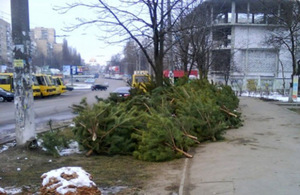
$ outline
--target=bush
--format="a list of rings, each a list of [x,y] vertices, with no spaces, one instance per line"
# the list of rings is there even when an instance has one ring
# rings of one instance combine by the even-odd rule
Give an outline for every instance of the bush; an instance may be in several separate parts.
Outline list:
[[[59,151],[64,148],[67,148],[69,143],[68,139],[64,136],[60,134],[60,130],[52,130],[47,132],[46,132],[39,135],[38,138],[42,140],[41,145],[46,151],[55,157],[59,157]]]

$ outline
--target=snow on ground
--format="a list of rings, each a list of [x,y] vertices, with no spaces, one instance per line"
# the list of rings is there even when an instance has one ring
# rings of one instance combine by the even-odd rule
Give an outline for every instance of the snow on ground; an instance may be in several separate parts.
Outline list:
[[[0,195],[1,193],[11,195],[17,194],[21,194],[22,192],[22,188],[18,188],[10,187],[4,188],[4,189],[0,187]]]
[[[7,143],[3,145],[0,145],[0,153],[1,153],[7,150],[11,147],[12,147],[16,146],[16,142],[15,141],[13,142]]]
[[[77,153],[81,153],[79,149],[79,145],[78,142],[74,141],[70,142],[72,143],[69,143],[69,148],[61,149],[63,150],[59,151],[60,156],[65,156]]]
[[[76,83],[75,85],[74,83],[72,87],[74,88],[74,90],[77,89],[91,89],[92,84],[80,83]]]
[[[0,194],[3,194],[7,192],[2,188],[0,186]]]
[[[75,90],[80,90],[91,89],[91,87],[94,83],[73,83],[73,86],[70,85],[71,88],[72,86],[74,90],[77,89]],[[96,84],[100,84],[104,86],[107,86],[108,88],[109,84],[108,82],[104,82],[102,83],[95,83]]]
[[[92,176],[80,167],[61,167],[63,168],[55,169],[43,174],[41,177],[43,179],[42,184],[43,188],[44,186],[47,193],[48,191],[46,190],[52,189],[56,189],[55,191],[58,193],[62,194],[66,194],[68,192],[74,193],[78,190],[76,189],[82,187],[95,188],[96,184],[91,180]]]
[[[244,94],[243,92],[241,96],[248,97],[263,98],[264,98],[272,100],[276,100],[284,102],[288,102],[289,97],[288,96],[284,96],[277,93],[270,93],[270,95],[264,95],[252,93],[245,92]],[[299,95],[296,101],[296,102],[300,102],[300,97]]]

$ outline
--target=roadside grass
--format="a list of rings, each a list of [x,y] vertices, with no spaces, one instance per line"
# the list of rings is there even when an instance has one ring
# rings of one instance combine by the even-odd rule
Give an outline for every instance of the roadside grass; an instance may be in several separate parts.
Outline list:
[[[300,108],[291,108],[288,110],[290,110],[299,114],[300,114]]]
[[[86,157],[84,153],[78,154],[73,154],[56,158],[49,154],[39,148],[33,150],[16,147],[14,147],[0,153],[0,173],[0,187],[4,188],[7,187],[22,188],[23,190],[21,194],[25,193],[35,193],[38,191],[41,184],[41,175],[46,172],[55,169],[68,166],[79,166],[88,172],[93,176],[93,180],[100,188],[111,187],[126,186],[127,192],[130,188],[130,194],[135,194],[132,192],[137,192],[143,189],[148,182],[157,174],[156,169],[159,173],[160,168],[171,162],[160,163],[140,161],[131,156],[113,155],[115,156],[93,155]],[[75,138],[70,128],[65,128],[59,132],[59,136],[64,136],[70,139]],[[180,161],[176,161],[172,163],[180,163]]]

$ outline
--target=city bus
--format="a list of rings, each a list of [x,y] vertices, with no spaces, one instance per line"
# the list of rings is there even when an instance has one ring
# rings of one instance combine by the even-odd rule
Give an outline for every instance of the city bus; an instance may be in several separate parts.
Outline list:
[[[48,76],[44,74],[35,74],[35,77],[40,87],[41,95],[41,97],[45,97],[54,95],[56,90],[54,85],[52,83],[49,76]]]
[[[0,73],[0,88],[2,88],[10,92],[14,92],[13,75],[13,73]],[[33,97],[36,97],[41,96],[40,88],[33,75],[32,79],[32,83]]]
[[[12,92],[13,92],[13,73],[0,73],[0,88],[1,88],[7,91]]]
[[[131,86],[133,87],[142,89],[145,93],[146,91],[145,87],[145,83],[146,83],[150,81],[150,76],[148,72],[149,71],[134,71],[134,74],[132,76],[132,81]]]
[[[60,94],[64,93],[68,90],[67,89],[63,82],[61,77],[59,76],[52,76],[52,78],[57,85],[59,86]]]

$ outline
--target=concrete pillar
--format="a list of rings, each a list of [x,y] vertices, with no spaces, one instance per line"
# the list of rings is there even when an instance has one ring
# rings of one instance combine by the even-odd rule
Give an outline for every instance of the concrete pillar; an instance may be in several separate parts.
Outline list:
[[[233,0],[232,3],[231,8],[231,12],[232,16],[231,19],[231,23],[235,24],[236,22],[236,4],[235,0]]]
[[[250,3],[248,0],[247,5],[247,22],[248,24],[251,23],[250,20],[251,22],[250,17]]]
[[[35,139],[35,126],[33,106],[32,78],[32,68],[30,64],[30,51],[29,20],[28,0],[11,0],[12,30],[12,36],[14,44],[14,58],[13,62],[14,66],[14,83],[15,97],[14,101],[15,109],[15,115],[16,125],[15,129],[16,133],[16,140],[18,145],[25,145],[29,141]]]

